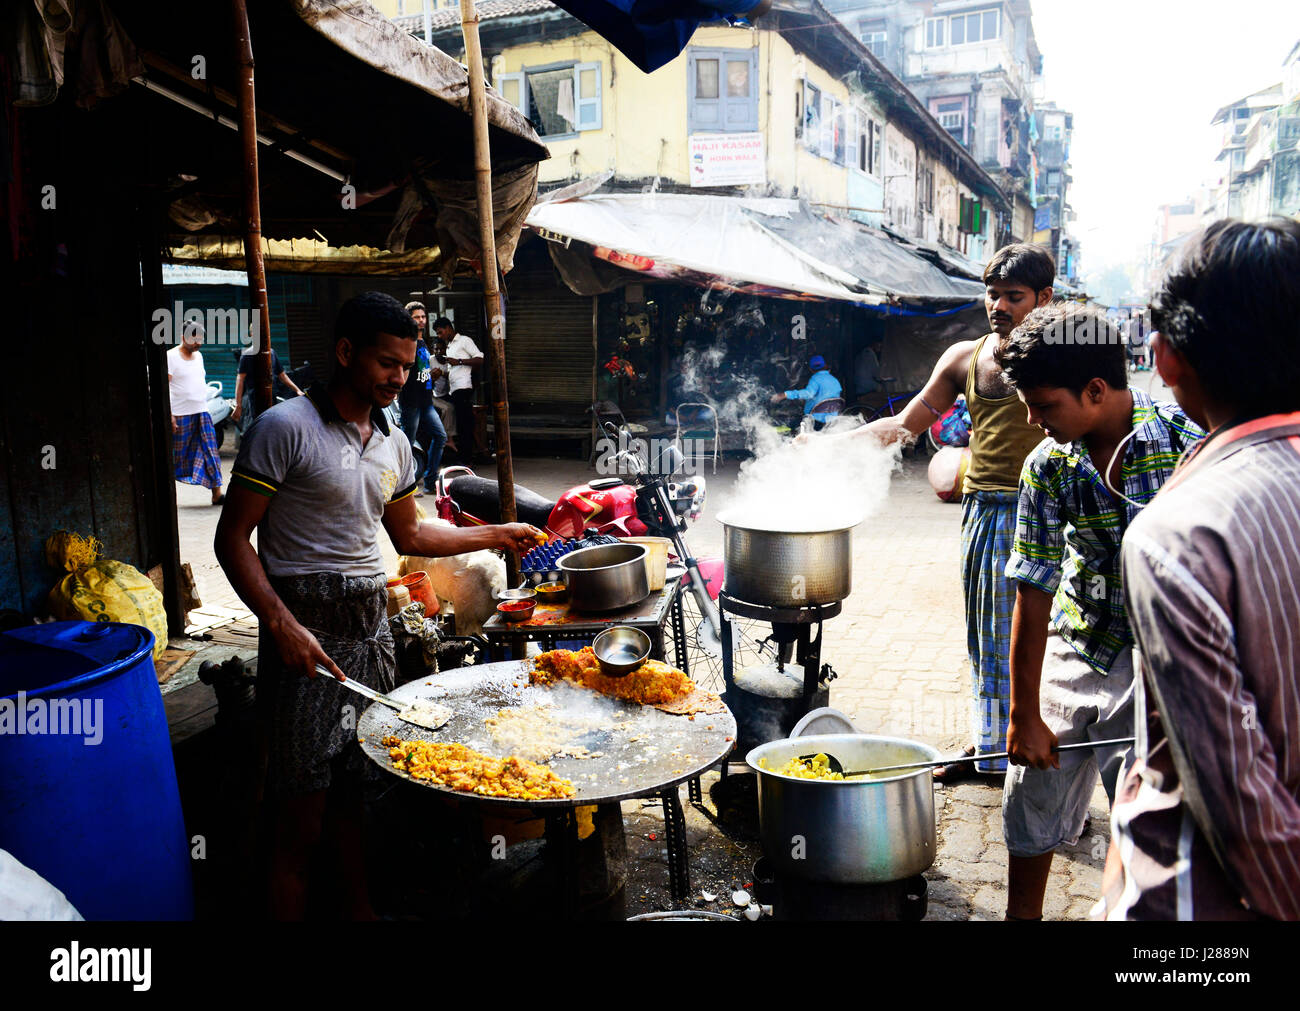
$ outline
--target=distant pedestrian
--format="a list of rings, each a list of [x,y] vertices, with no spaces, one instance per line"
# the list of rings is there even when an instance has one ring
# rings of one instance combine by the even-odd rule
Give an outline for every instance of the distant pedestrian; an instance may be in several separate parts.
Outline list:
[[[429,335],[427,339],[432,362],[431,372],[433,393],[433,406],[437,411],[447,436],[445,447],[459,453],[456,441],[458,430],[455,407],[450,398],[449,375],[449,366],[446,360],[446,344],[436,335]]]
[[[241,354],[238,362],[235,395],[235,404],[232,414],[241,436],[256,417],[256,399],[251,376],[256,365],[259,346],[255,337]],[[280,384],[295,396],[303,395],[302,389],[297,386],[284,369],[275,350],[271,348],[271,372],[274,386]]]
[[[813,355],[809,362],[811,376],[805,388],[774,394],[770,401],[777,404],[784,400],[802,400],[804,416],[810,418],[816,430],[820,430],[835,417],[839,414],[839,408],[820,411],[814,409],[829,401],[842,399],[842,385],[828,370],[823,355]]]
[[[223,502],[221,469],[216,434],[208,409],[208,390],[202,353],[198,351],[206,332],[199,324],[185,324],[181,344],[167,352],[168,373],[173,441],[174,474],[177,481],[210,488],[214,506]]]
[[[474,412],[473,368],[483,365],[483,355],[471,338],[457,333],[451,320],[446,317],[439,317],[434,323],[434,328],[439,338],[445,342],[447,362],[449,366],[449,390],[456,414],[458,439],[462,444],[460,454],[462,458],[468,458],[481,450],[476,443],[476,428]]]
[[[404,306],[420,330],[416,348],[416,362],[398,399],[401,416],[401,426],[409,441],[420,446],[425,452],[427,461],[422,473],[416,473],[417,481],[423,479],[427,491],[427,474],[437,475],[447,437],[440,418],[433,405],[432,378],[432,359],[425,341],[428,317],[425,306],[416,300]]]

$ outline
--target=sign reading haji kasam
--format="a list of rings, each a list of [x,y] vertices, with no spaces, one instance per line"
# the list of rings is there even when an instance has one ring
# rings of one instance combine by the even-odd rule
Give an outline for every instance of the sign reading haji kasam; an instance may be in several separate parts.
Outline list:
[[[732,134],[700,134],[690,136],[690,183],[692,187],[740,185],[766,182],[764,136],[760,133],[736,133]]]

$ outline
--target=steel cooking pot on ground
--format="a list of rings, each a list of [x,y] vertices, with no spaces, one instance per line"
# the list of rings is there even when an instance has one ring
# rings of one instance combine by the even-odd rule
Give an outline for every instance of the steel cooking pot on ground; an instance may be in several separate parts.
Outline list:
[[[845,599],[851,592],[851,524],[825,530],[801,531],[766,529],[745,522],[743,515],[727,512],[718,518],[724,527],[724,588],[729,596],[752,603],[771,607],[798,608],[834,603]]]
[[[928,768],[878,779],[841,781],[798,779],[775,772],[792,758],[819,753],[833,754],[848,770],[939,759],[938,749],[907,739],[858,734],[827,734],[771,741],[747,753],[746,762],[757,773],[761,839],[766,855],[781,872],[809,880],[853,884],[897,881],[924,872],[935,860],[936,838],[932,774]]]

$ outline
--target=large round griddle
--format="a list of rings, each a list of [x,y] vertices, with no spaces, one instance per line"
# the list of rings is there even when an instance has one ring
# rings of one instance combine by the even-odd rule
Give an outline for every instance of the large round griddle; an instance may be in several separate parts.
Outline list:
[[[550,687],[529,684],[530,661],[515,660],[455,669],[415,680],[388,693],[400,702],[436,701],[453,709],[453,718],[439,730],[430,731],[404,723],[390,707],[374,703],[362,714],[357,732],[367,755],[389,773],[453,797],[513,808],[556,808],[612,802],[655,793],[697,776],[723,759],[735,747],[736,723],[730,712],[696,715],[694,719],[611,698],[562,682]],[[561,713],[595,715],[600,729],[572,740],[603,756],[590,758],[555,757],[544,763],[558,775],[573,782],[576,792],[572,798],[539,800],[490,797],[451,789],[428,780],[414,779],[391,764],[383,737],[460,743],[484,753],[504,757],[507,753],[493,739],[484,722],[502,710],[550,702]],[[626,729],[607,729],[616,724],[627,724]]]

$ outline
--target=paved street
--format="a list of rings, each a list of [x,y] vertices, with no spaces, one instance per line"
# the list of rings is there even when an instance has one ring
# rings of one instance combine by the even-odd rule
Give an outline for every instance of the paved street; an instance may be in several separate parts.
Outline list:
[[[960,506],[940,502],[928,486],[924,462],[903,460],[893,480],[886,506],[854,532],[853,592],[841,615],[827,623],[823,656],[840,675],[831,688],[831,705],[847,714],[861,731],[913,738],[956,754],[968,741],[968,677],[958,561]],[[1004,913],[1006,858],[1001,839],[1000,778],[984,779],[937,790],[939,841],[937,860],[930,872],[929,919],[1000,919]],[[1049,919],[1083,919],[1096,897],[1109,836],[1105,794],[1099,786],[1094,796],[1091,826],[1079,843],[1056,857],[1044,912]],[[239,605],[211,554],[211,540],[219,510],[206,504],[207,490],[177,485],[184,560],[192,563],[205,604]],[[705,819],[688,808],[688,832],[700,872],[715,866],[718,875],[695,875],[718,892],[745,884],[746,853],[719,858]],[[516,481],[550,498],[594,475],[584,461],[527,458],[516,461]],[[737,465],[730,461],[708,477],[707,512],[688,534],[694,551],[703,556],[720,554],[722,529],[715,519],[736,480]],[[662,823],[659,809],[627,805],[630,853],[662,860]],[[650,875],[645,904],[632,912],[664,905],[654,885],[663,875]],[[385,558],[395,568],[396,555],[384,540]],[[1134,377],[1145,390],[1151,376]],[[1156,395],[1169,398],[1157,380]]]

